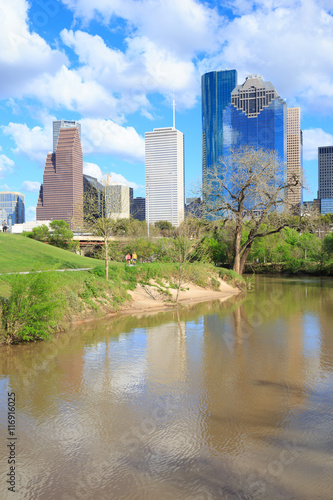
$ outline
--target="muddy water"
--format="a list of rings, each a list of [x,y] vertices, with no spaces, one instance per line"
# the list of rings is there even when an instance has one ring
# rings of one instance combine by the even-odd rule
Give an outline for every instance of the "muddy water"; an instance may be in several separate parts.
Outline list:
[[[246,297],[235,297],[226,303],[213,302],[177,313],[165,313],[143,318],[128,317],[88,324],[54,340],[34,345],[6,347],[1,350],[0,498],[60,500],[88,499],[98,500],[231,499],[308,500],[333,498],[333,279],[285,279],[264,277],[257,280],[257,290]],[[15,435],[15,494],[7,490],[9,448],[7,413],[7,392],[15,393],[16,414]]]

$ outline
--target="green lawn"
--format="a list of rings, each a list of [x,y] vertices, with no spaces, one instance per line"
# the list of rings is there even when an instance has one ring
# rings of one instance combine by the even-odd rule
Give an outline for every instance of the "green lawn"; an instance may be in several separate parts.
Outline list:
[[[70,252],[20,235],[6,234],[0,233],[0,273],[19,272],[23,271],[61,269],[76,268],[92,268],[99,264],[103,264],[103,261],[80,256]]]

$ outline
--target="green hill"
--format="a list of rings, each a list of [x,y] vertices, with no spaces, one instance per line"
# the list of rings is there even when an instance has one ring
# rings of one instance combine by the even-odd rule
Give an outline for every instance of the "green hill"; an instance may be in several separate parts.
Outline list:
[[[99,264],[103,264],[103,261],[80,256],[70,252],[20,235],[6,234],[0,233],[0,274],[2,273],[45,270],[79,268],[92,268]]]

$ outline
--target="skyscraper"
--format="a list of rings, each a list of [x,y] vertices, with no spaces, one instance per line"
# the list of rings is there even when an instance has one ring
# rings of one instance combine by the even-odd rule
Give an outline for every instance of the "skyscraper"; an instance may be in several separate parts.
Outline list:
[[[242,85],[237,85],[231,93],[231,102],[226,107],[223,114],[223,134],[224,138],[223,145],[223,155],[229,153],[231,148],[236,148],[248,146],[276,151],[281,162],[287,162],[287,107],[286,103],[278,94],[271,82],[265,82],[260,75],[249,75]]]
[[[203,177],[207,170],[212,168],[218,164],[219,158],[223,155],[224,135],[224,121],[223,114],[226,107],[231,101],[231,93],[237,84],[237,70],[222,70],[220,71],[213,71],[202,75],[201,81],[202,103],[202,137],[203,159]]]
[[[23,194],[16,192],[2,191],[0,194],[0,224],[5,220],[9,224],[21,224],[25,222],[25,199]]]
[[[321,214],[333,213],[333,146],[328,146],[324,147],[318,147],[318,199],[320,200],[321,210]]]
[[[288,188],[287,197],[288,205],[298,212],[299,212],[302,202],[302,181],[303,177],[302,164],[302,150],[303,144],[302,137],[302,133],[300,125],[300,108],[287,108],[287,178],[289,183],[294,175],[300,180],[300,184],[296,186]]]
[[[76,121],[64,120],[55,120],[57,121],[53,121],[53,151],[55,154],[59,135],[59,132],[61,128],[73,128],[78,127],[80,139],[81,139],[81,125],[80,123]]]
[[[184,134],[173,127],[168,128],[158,128],[145,134],[145,158],[146,180],[146,218],[147,222],[152,223],[162,220],[167,220],[177,227],[184,219]]]
[[[133,198],[133,188],[126,185],[120,184],[112,184],[105,187],[105,209],[106,217],[114,219],[118,219],[129,218],[130,216],[131,203]]]
[[[74,230],[78,229],[83,227],[83,174],[82,151],[78,126],[73,128],[60,128],[55,153],[48,153],[46,160],[43,178],[43,183],[41,186],[37,205],[36,220],[53,220],[62,219],[69,223]]]

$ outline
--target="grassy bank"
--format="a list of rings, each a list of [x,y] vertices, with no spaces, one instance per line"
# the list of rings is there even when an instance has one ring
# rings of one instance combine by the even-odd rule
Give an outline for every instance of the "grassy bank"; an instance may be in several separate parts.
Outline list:
[[[51,271],[24,275],[0,275],[0,342],[13,342],[37,340],[46,338],[54,332],[68,328],[73,319],[79,320],[93,315],[97,317],[116,311],[130,298],[127,292],[134,289],[139,282],[144,285],[152,282],[165,293],[166,301],[168,297],[168,289],[176,287],[178,271],[176,263],[147,263],[129,267],[122,263],[109,262],[109,281],[105,280],[104,262],[79,256],[64,250],[20,236],[10,235],[0,235],[0,272],[43,271]],[[193,283],[206,288],[217,289],[219,285],[218,276],[236,285],[244,282],[230,271],[215,268],[212,264],[195,263],[187,265],[183,285],[186,289],[186,283]],[[57,269],[88,268],[93,268],[89,271],[67,272],[56,272]]]

